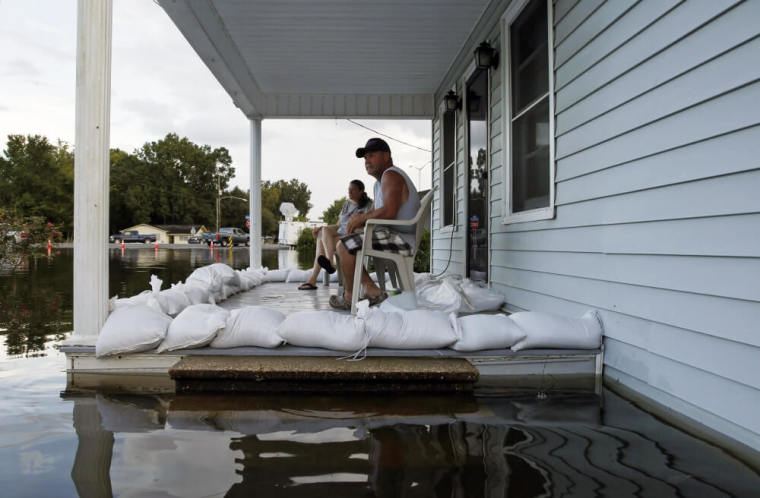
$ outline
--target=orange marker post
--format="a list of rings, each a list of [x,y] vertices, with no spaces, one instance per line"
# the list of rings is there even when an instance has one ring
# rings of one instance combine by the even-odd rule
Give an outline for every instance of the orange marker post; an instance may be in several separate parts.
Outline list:
[[[122,238],[121,244],[120,246],[123,251],[125,248],[125,243],[123,239]]]

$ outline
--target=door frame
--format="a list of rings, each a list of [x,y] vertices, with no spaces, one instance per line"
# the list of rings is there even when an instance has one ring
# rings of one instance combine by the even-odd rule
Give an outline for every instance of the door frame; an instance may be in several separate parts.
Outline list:
[[[463,276],[469,279],[469,181],[470,167],[469,163],[470,143],[470,128],[467,83],[477,69],[474,59],[464,72],[460,80],[463,96],[462,100],[463,132],[463,205],[464,261]],[[485,223],[487,223],[487,278],[486,282],[489,288],[492,286],[491,263],[492,254],[491,247],[491,181],[492,173],[491,168],[492,164],[491,151],[491,103],[492,88],[491,69],[486,69],[488,105],[486,111],[486,153],[487,163],[486,167],[488,186],[486,190]]]

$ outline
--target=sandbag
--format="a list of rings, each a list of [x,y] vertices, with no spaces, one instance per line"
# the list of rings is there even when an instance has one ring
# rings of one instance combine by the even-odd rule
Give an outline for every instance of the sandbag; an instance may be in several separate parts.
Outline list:
[[[232,310],[224,328],[220,330],[209,346],[213,348],[228,348],[244,346],[250,346],[272,348],[282,345],[284,341],[277,333],[277,329],[285,318],[284,314],[279,311],[260,306],[251,306],[243,308]]]
[[[351,315],[329,311],[302,311],[289,314],[278,328],[278,334],[289,344],[306,347],[317,347],[339,351],[356,352],[366,347],[365,334],[363,324]]]
[[[580,318],[573,318],[542,312],[520,312],[510,315],[511,320],[525,332],[526,337],[514,344],[511,349],[517,351],[525,349],[541,348],[595,349],[600,347],[602,338],[603,329],[601,319],[597,311],[591,309]]]
[[[235,287],[239,287],[239,277],[237,273],[229,266],[223,263],[216,263],[209,265],[210,269],[219,275],[222,280],[223,284],[227,284],[228,286]]]
[[[369,337],[369,347],[375,347],[393,349],[436,349],[446,347],[455,342],[457,338],[446,313],[430,310],[414,310],[401,313],[384,311],[372,308],[365,311],[360,308],[357,315],[361,319],[363,319],[366,332]]]
[[[197,304],[185,308],[172,322],[163,341],[158,348],[158,353],[180,349],[188,349],[202,347],[208,344],[213,340],[220,329],[224,328],[230,314],[228,310],[209,304]]]
[[[181,290],[185,293],[191,305],[198,304],[208,304],[210,295],[207,287],[196,282],[185,283]]]
[[[463,298],[459,311],[472,313],[498,310],[504,302],[504,295],[490,290],[484,285],[473,281],[469,279],[465,279],[459,286]]]
[[[210,266],[204,266],[196,269],[188,276],[185,282],[188,285],[200,287],[204,288],[215,302],[222,300],[222,290],[224,282],[221,275]]]
[[[399,294],[389,296],[380,304],[379,309],[386,312],[403,312],[420,308],[416,299],[416,295],[414,291],[406,291]]]
[[[115,296],[109,300],[109,307],[110,311],[114,311],[118,309],[138,305],[144,305],[163,314],[163,310],[157,298],[151,290],[146,290],[137,295],[127,298],[119,298]]]
[[[183,293],[184,285],[173,285],[170,289],[164,290],[159,292],[157,298],[162,309],[165,313],[171,316],[175,316],[192,304],[190,300],[184,292]]]
[[[526,336],[525,332],[506,315],[502,314],[487,314],[471,315],[458,318],[453,312],[449,318],[457,336],[457,341],[449,347],[457,351],[476,351],[494,349],[508,349]]]
[[[460,309],[462,302],[462,298],[459,290],[454,282],[447,278],[445,279],[432,279],[421,282],[419,286],[416,286],[416,297],[418,305],[425,308],[441,311],[447,313],[456,312]]]
[[[286,283],[302,283],[307,281],[311,275],[313,271],[313,269],[304,270],[292,269],[287,273]],[[324,276],[325,269],[321,269],[319,273],[317,278],[317,282],[321,282]]]
[[[263,276],[263,282],[285,282],[291,269],[281,269],[279,270],[268,270]]]
[[[110,314],[99,334],[96,342],[95,353],[98,358],[111,355],[139,352],[153,349],[164,340],[169,326],[172,320],[169,316],[144,304],[135,304],[119,307]]]

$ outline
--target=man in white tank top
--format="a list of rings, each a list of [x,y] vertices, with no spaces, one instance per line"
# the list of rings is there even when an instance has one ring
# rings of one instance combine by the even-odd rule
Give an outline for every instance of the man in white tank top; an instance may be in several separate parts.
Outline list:
[[[355,253],[361,248],[363,234],[353,234],[355,230],[362,227],[368,219],[412,219],[419,209],[419,198],[415,187],[405,172],[394,166],[388,144],[380,138],[370,138],[364,147],[358,148],[355,155],[359,158],[364,158],[365,168],[368,174],[376,178],[375,191],[375,208],[371,212],[356,214],[349,219],[346,229],[347,236],[341,239],[337,247],[343,273],[345,292],[343,296],[332,296],[330,300],[331,307],[342,309],[350,309],[353,282],[356,259]],[[372,241],[373,247],[380,247],[385,250],[408,255],[412,254],[415,242],[413,226],[410,231],[400,232],[378,228]],[[365,270],[361,279],[365,297],[369,299],[371,304],[376,304],[387,297],[371,279]]]

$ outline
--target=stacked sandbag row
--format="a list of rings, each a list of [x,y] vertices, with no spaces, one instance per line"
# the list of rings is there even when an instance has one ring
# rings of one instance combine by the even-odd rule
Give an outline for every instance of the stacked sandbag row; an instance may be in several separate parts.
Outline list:
[[[329,311],[305,311],[293,313],[286,317],[281,312],[260,306],[252,306],[231,311],[209,304],[190,305],[173,320],[165,314],[143,305],[126,308],[132,320],[131,327],[119,322],[112,326],[107,322],[96,346],[97,356],[150,350],[157,347],[159,352],[202,347],[226,348],[247,346],[273,348],[286,344],[305,347],[316,347],[357,354],[369,347],[389,349],[438,349],[447,347],[464,352],[497,349],[573,348],[590,349],[599,347],[602,334],[601,321],[594,310],[577,319],[536,312],[523,312],[508,316],[501,314],[485,314],[460,317],[453,313],[422,309],[399,312],[370,308],[363,302],[356,316]]]

